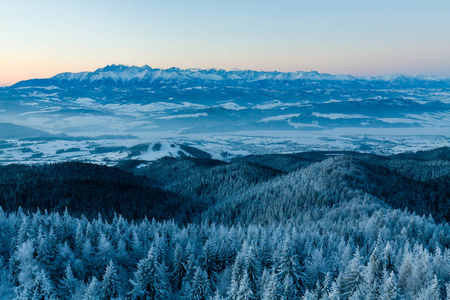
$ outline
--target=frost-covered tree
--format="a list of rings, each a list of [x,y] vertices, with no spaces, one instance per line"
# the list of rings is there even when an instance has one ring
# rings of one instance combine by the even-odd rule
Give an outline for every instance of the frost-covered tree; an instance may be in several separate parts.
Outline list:
[[[236,299],[239,292],[240,288],[241,281],[245,271],[245,258],[243,253],[240,253],[236,258],[235,262],[232,269],[232,274],[230,287],[228,292],[231,299]]]
[[[92,277],[92,278],[89,284],[86,289],[84,294],[82,298],[82,300],[96,300],[101,299],[101,285],[99,281],[98,281],[96,277]]]
[[[146,258],[141,260],[137,266],[137,270],[134,275],[134,279],[130,281],[133,287],[130,293],[129,292],[130,299],[164,299],[168,297],[170,293],[170,287],[167,275],[167,271],[165,266],[159,262],[157,258],[156,249],[152,247],[149,252]]]
[[[121,288],[120,280],[114,263],[111,259],[107,266],[101,283],[100,294],[100,299],[105,300],[115,299],[120,296]]]
[[[50,300],[57,299],[55,291],[53,286],[50,280],[43,270],[37,272],[32,280],[28,281],[24,284],[23,288],[17,291],[17,299],[20,300],[31,299],[35,299]]]
[[[354,292],[359,288],[361,283],[363,282],[362,273],[361,258],[359,250],[357,250],[353,258],[350,262],[342,278],[342,284],[341,289],[342,297],[345,299],[349,298],[352,294]]]
[[[441,298],[440,292],[440,288],[438,283],[437,276],[435,275],[429,284],[429,285],[421,289],[414,299],[421,300],[440,300]]]
[[[183,251],[180,245],[181,244],[177,244],[175,248],[174,256],[173,261],[174,268],[171,274],[171,283],[174,290],[180,290],[182,286],[182,282],[186,272],[185,264],[186,264]]]
[[[74,275],[71,267],[69,263],[65,270],[64,277],[60,280],[59,289],[58,295],[62,298],[64,298],[68,299],[72,297],[75,293],[75,292],[78,287],[79,283],[77,279],[76,279]]]
[[[239,285],[239,289],[235,298],[233,299],[240,300],[251,300],[256,299],[255,293],[253,291],[251,287],[251,284],[249,275],[246,269],[244,272],[241,280]]]
[[[325,275],[328,271],[328,259],[324,255],[323,249],[316,248],[312,252],[310,256],[306,261],[305,270],[307,280],[310,286],[314,284],[318,281],[324,281]]]
[[[281,251],[277,259],[278,263],[277,270],[277,274],[279,282],[285,285],[285,289],[292,289],[295,296],[299,296],[303,294],[305,287],[305,277],[304,268],[301,264],[299,256],[293,251],[293,247],[292,242],[289,238],[286,238],[282,245]],[[292,281],[289,285],[289,287],[287,283]]]
[[[265,275],[266,273],[268,277],[266,281],[265,279],[265,283],[262,287],[262,294],[261,299],[266,300],[273,300],[278,299],[281,297],[280,290],[281,288],[279,284],[278,279],[274,270],[273,270],[269,273],[266,269],[265,271]]]
[[[202,270],[203,269],[198,269],[195,274],[190,285],[190,289],[188,298],[190,299],[197,300],[203,300],[207,299],[212,295],[210,282],[207,274],[206,271]]]
[[[259,285],[259,281],[262,275],[262,268],[257,252],[254,244],[250,245],[245,256],[245,270],[247,271],[250,287],[255,295],[256,293],[257,295],[257,289]]]

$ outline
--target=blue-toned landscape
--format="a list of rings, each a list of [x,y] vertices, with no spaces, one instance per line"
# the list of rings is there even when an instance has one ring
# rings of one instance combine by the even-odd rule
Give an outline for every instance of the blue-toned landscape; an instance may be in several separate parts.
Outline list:
[[[92,72],[60,74],[51,78],[25,81],[0,89],[2,126],[0,180],[2,297],[25,299],[437,299],[450,291],[450,216],[449,79],[417,76],[364,77],[340,76],[310,72],[291,73],[211,70],[157,70],[146,67],[109,66]]]
[[[445,0],[247,1],[180,1],[95,1],[17,0],[0,4],[0,211],[0,299],[31,300],[421,300],[450,300],[450,51],[450,2]]]

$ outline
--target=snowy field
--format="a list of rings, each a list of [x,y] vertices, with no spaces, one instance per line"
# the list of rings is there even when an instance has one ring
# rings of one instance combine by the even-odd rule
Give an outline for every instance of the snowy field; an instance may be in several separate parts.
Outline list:
[[[143,132],[133,135],[120,137],[105,136],[100,132],[94,133],[90,136],[78,135],[46,139],[8,139],[0,140],[0,162],[4,164],[19,163],[36,164],[48,162],[73,161],[95,162],[100,164],[115,165],[119,160],[132,159],[151,161],[167,156],[174,157],[193,155],[180,148],[180,145],[188,145],[208,153],[215,159],[225,160],[238,156],[253,154],[288,153],[307,151],[322,151],[345,150],[366,152],[387,155],[411,151],[425,150],[449,146],[450,136],[450,127],[441,127],[437,128],[416,128],[412,129],[396,128],[341,128],[329,130],[248,131],[221,133],[207,133],[185,134],[174,132]]]

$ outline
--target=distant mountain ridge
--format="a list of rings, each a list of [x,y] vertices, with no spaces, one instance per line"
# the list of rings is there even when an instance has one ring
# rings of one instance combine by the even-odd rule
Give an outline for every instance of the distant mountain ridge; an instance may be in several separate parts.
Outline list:
[[[147,65],[141,67],[120,65],[109,65],[103,68],[100,68],[92,72],[67,73],[61,73],[46,79],[35,79],[20,81],[12,86],[17,87],[47,85],[53,85],[57,86],[78,83],[90,85],[93,84],[110,84],[141,83],[150,84],[160,82],[191,82],[195,81],[210,82],[238,82],[242,81],[247,82],[274,81],[278,82],[291,81],[332,81],[365,82],[415,83],[420,82],[431,82],[450,83],[450,78],[421,75],[416,75],[412,76],[399,74],[395,74],[383,76],[367,76],[335,75],[313,71],[304,71],[284,72],[272,71],[234,70],[228,71],[221,69],[184,69],[174,68],[164,69],[152,68]]]
[[[89,152],[97,147],[109,147],[108,158],[114,160],[127,154],[116,149],[129,148],[135,145],[161,142],[192,145],[207,152],[210,148],[217,159],[238,154],[256,154],[316,150],[361,150],[381,154],[393,154],[412,149],[423,150],[433,147],[447,146],[450,121],[450,79],[436,77],[395,75],[372,77],[323,74],[316,72],[276,72],[203,69],[154,69],[148,66],[110,65],[92,72],[62,73],[50,78],[28,80],[0,89],[0,122],[21,125],[56,134],[62,133],[81,136],[116,135],[133,135],[142,140],[117,144],[111,148],[108,142],[91,147],[71,140],[70,146],[61,148],[66,142],[58,144],[59,149],[36,147],[42,149],[39,153],[19,152],[12,146],[2,150],[0,157],[9,161],[47,157],[59,158],[55,151],[73,148]],[[95,153],[89,157],[98,161],[106,158]],[[176,149],[168,147],[167,151],[178,156]],[[230,136],[226,139],[220,138],[225,134]],[[69,152],[76,156],[83,153]]]
[[[10,123],[0,123],[0,138],[11,138],[32,137],[47,137],[51,136],[50,134],[44,131],[35,129],[29,127],[18,125],[17,125]]]

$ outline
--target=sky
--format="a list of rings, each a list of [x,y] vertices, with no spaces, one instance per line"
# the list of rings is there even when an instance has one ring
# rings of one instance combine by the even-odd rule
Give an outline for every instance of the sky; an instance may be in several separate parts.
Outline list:
[[[265,0],[157,0],[131,0],[127,1],[105,0],[13,0],[0,0],[0,85],[8,85],[24,79],[50,77],[61,72],[91,71],[109,64],[146,65],[156,68],[198,68],[247,69],[273,71],[316,71],[335,74],[370,75],[379,75],[396,73],[433,75],[450,77],[450,0],[444,0]]]

